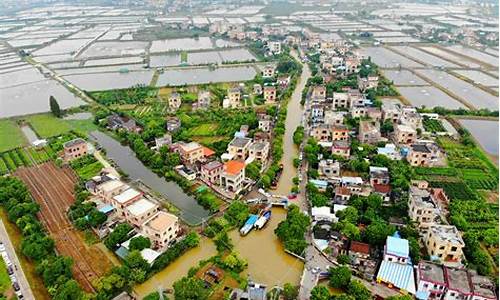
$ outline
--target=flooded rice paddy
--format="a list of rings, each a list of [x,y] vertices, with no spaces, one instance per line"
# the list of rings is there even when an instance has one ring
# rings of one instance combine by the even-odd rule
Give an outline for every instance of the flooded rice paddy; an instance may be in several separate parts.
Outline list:
[[[389,50],[385,48],[377,47],[368,47],[361,50],[367,56],[371,57],[372,61],[380,67],[383,68],[394,68],[403,67],[410,68],[423,67],[422,65],[401,55]]]
[[[499,58],[482,52],[478,50],[462,46],[463,45],[451,45],[453,46],[448,46],[447,49],[460,54],[466,56],[470,57],[474,59],[493,66],[498,67],[499,65]]]
[[[164,67],[168,66],[191,65],[221,64],[224,62],[241,62],[255,60],[257,58],[246,49],[239,48],[235,49],[228,49],[217,51],[191,52],[187,53],[186,61],[182,61],[180,53],[176,53],[153,56],[150,57],[150,67]]]
[[[240,44],[220,39],[216,40],[208,37],[200,37],[198,38],[183,38],[160,40],[156,40],[152,42],[150,50],[151,53],[157,53],[175,51],[188,51],[208,49],[230,47],[234,47]]]
[[[386,78],[394,82],[394,85],[399,86],[413,86],[428,85],[430,84],[410,71],[406,70],[384,70],[383,73]]]
[[[156,86],[174,86],[225,82],[233,82],[250,80],[254,78],[257,73],[254,67],[244,66],[238,67],[223,67],[212,70],[208,68],[183,69],[173,70],[167,70],[160,74]]]
[[[68,81],[82,89],[88,91],[95,91],[127,88],[138,85],[149,85],[152,79],[154,71],[149,70],[147,71],[137,71],[125,73],[115,72],[88,74],[75,74],[62,76]]]
[[[499,81],[498,80],[498,79],[484,73],[480,71],[474,70],[455,70],[456,73],[465,77],[466,77],[471,80],[475,83],[480,84],[486,86],[498,86]]]
[[[480,65],[467,59],[463,58],[448,51],[444,50],[440,48],[429,46],[425,46],[427,47],[422,47],[420,48],[428,52],[441,57],[455,62],[455,63],[463,65],[470,68],[476,68],[480,67]]]
[[[471,84],[461,80],[458,78],[443,71],[427,69],[425,70],[416,70],[416,74],[422,75],[459,97],[465,100],[476,108],[487,108],[493,110],[498,110],[499,103],[498,102],[498,97],[495,96],[476,87]]]
[[[419,49],[408,46],[395,46],[390,48],[412,58],[413,59],[431,66],[442,67],[456,68],[460,66],[433,55],[427,53]]]
[[[429,108],[430,107],[436,107],[438,106],[450,109],[466,108],[466,106],[434,86],[407,86],[403,87],[399,87],[397,88],[401,95],[409,101],[413,106],[420,107],[424,106]]]
[[[495,156],[499,156],[499,124],[498,120],[491,120],[469,119],[459,119],[459,123],[466,128],[479,143],[484,150],[488,153]]]

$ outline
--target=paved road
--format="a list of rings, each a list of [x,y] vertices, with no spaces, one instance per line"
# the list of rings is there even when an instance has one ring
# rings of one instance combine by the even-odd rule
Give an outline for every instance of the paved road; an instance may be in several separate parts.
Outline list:
[[[11,261],[14,268],[14,273],[17,279],[18,283],[20,287],[20,290],[25,299],[35,299],[35,298],[27,280],[23,270],[19,261],[13,245],[9,237],[4,224],[4,221],[0,219],[0,241],[5,245],[6,251]]]

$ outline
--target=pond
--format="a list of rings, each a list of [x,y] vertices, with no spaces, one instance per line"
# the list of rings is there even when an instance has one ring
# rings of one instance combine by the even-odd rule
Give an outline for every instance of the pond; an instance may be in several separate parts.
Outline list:
[[[499,122],[496,120],[490,120],[468,119],[460,119],[459,123],[467,129],[478,142],[485,151],[490,154],[495,156],[499,156]]]
[[[209,211],[205,210],[193,197],[186,194],[176,183],[167,181],[154,173],[145,166],[136,157],[134,153],[129,147],[121,145],[120,143],[101,131],[93,131],[89,136],[106,150],[107,156],[115,162],[119,168],[129,175],[131,180],[139,180],[154,191],[158,193],[179,209],[181,213],[180,216],[184,221],[192,225],[198,224],[205,218],[209,216]]]
[[[448,95],[439,89],[433,86],[402,86],[397,88],[401,95],[409,101],[412,105],[416,107],[420,107],[424,106],[429,108],[438,106],[450,109],[466,108],[462,103]]]
[[[96,91],[127,88],[138,85],[149,85],[153,75],[153,71],[149,70],[145,71],[136,71],[125,73],[116,72],[85,74],[75,74],[62,76],[68,81],[82,89],[88,91]]]
[[[163,86],[172,86],[189,85],[211,83],[245,81],[253,79],[257,73],[255,68],[247,66],[241,66],[237,67],[229,67],[217,68],[213,70],[206,68],[185,69],[179,70],[167,70],[159,76],[156,86],[160,87]]]

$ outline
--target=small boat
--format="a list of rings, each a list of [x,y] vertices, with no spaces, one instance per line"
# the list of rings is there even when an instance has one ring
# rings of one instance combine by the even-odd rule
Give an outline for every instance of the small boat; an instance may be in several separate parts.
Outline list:
[[[260,230],[261,229],[265,226],[271,217],[271,210],[267,210],[255,223],[255,228]]]
[[[240,234],[244,236],[246,235],[253,229],[254,225],[255,224],[259,217],[257,215],[253,215],[253,213],[247,220],[243,227],[240,230]]]

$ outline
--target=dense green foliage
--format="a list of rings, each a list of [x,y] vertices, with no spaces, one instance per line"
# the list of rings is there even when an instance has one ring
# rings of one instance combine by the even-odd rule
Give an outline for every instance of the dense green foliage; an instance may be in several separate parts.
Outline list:
[[[121,104],[140,104],[145,102],[146,98],[156,95],[157,89],[139,85],[139,86],[123,89],[104,91],[95,92],[91,92],[90,95],[97,102],[104,105]]]
[[[50,109],[52,113],[55,117],[60,118],[62,115],[62,113],[59,105],[57,100],[51,95],[49,98],[49,103]]]
[[[287,216],[285,220],[279,223],[278,227],[275,230],[275,232],[278,237],[284,244],[286,249],[298,255],[302,255],[307,245],[306,241],[304,239],[304,235],[306,232],[310,222],[310,220],[308,216],[302,213],[298,207],[294,205],[290,205],[288,208]]]

